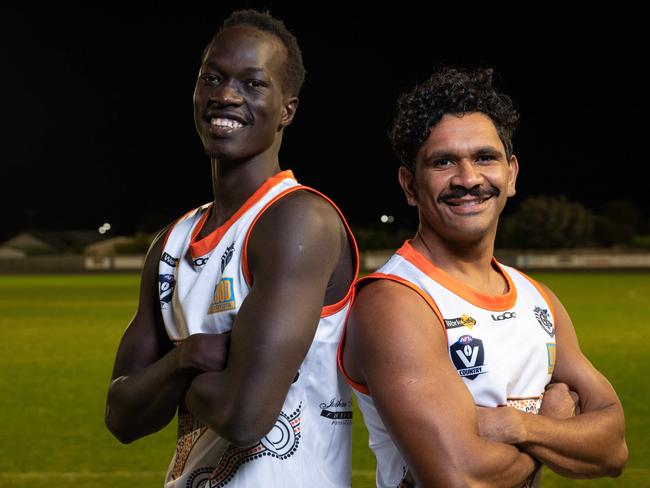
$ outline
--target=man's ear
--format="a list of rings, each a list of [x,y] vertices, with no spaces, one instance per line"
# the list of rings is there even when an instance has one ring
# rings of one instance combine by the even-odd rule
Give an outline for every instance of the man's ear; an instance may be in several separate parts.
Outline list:
[[[508,173],[508,177],[507,196],[510,197],[514,196],[516,193],[516,180],[518,175],[519,167],[518,160],[516,156],[512,153],[509,163]]]
[[[417,192],[415,186],[415,174],[409,169],[403,165],[401,165],[398,172],[398,176],[399,182],[405,194],[407,201],[408,205],[413,206],[418,206]]]
[[[278,130],[281,130],[288,126],[292,121],[295,115],[300,100],[296,97],[292,97],[286,100],[285,100],[282,111],[280,123]]]

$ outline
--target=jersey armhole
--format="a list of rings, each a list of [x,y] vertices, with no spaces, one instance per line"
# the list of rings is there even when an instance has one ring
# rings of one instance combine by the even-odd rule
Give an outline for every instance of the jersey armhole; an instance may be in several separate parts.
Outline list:
[[[521,271],[517,270],[518,272],[532,284],[546,302],[549,308],[549,310],[553,319],[553,325],[557,330],[557,325],[556,315],[554,311],[553,304],[546,290],[535,280]]]
[[[180,222],[194,213],[198,211],[201,207],[197,207],[187,212],[180,217],[174,221],[169,226],[165,234],[162,250],[164,251],[168,240],[175,226]]]
[[[361,284],[365,285],[369,282],[381,279],[391,280],[406,286],[414,291],[423,298],[432,310],[439,320],[447,342],[447,334],[444,319],[437,305],[433,299],[417,285],[401,277],[394,275],[375,272],[356,281],[354,288],[353,295],[353,299],[359,289]],[[339,343],[337,355],[337,362],[339,370],[352,388],[366,395],[371,396],[367,385],[359,383],[352,379],[346,372],[343,363],[343,352],[345,345],[345,340],[347,327],[348,317],[352,308],[351,306],[346,315],[342,337]]]
[[[267,211],[269,207],[285,196],[295,191],[304,190],[315,194],[323,198],[334,207],[345,227],[352,250],[352,257],[354,261],[354,272],[351,283],[345,296],[337,302],[322,307],[320,317],[323,318],[334,314],[338,312],[352,299],[354,287],[359,271],[359,253],[355,238],[350,228],[341,211],[332,200],[315,189],[302,185],[297,185],[284,190],[269,201],[254,218],[246,233],[243,244],[241,265],[244,278],[250,288],[253,284],[253,277],[248,266],[247,253],[248,242],[252,231],[259,218]]]

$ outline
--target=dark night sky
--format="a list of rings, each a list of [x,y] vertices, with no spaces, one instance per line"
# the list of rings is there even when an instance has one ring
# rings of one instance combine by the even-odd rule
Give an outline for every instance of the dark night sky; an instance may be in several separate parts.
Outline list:
[[[353,224],[375,223],[383,212],[395,215],[399,225],[414,225],[415,213],[406,206],[396,180],[397,162],[386,135],[398,93],[427,78],[434,67],[442,63],[464,66],[492,66],[497,70],[500,87],[514,99],[522,115],[514,146],[521,165],[517,197],[510,204],[511,208],[528,195],[563,194],[595,210],[607,200],[627,199],[650,215],[645,179],[648,101],[646,80],[640,73],[648,59],[639,12],[590,12],[579,14],[545,11],[510,12],[511,18],[495,12],[440,11],[403,7],[401,11],[328,8],[292,10],[287,3],[251,2],[210,2],[165,9],[88,8],[66,12],[58,8],[0,12],[3,183],[0,199],[2,214],[1,239],[25,228],[95,228],[107,221],[113,223],[115,235],[163,224],[211,198],[210,169],[193,126],[192,93],[202,49],[232,8],[268,6],[298,37],[308,73],[296,119],[285,135],[280,165],[293,169],[300,181],[320,189],[336,201]]]

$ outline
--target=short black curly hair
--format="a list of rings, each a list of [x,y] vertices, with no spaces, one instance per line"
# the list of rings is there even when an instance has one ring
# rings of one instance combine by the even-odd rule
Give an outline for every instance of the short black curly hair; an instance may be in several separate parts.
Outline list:
[[[490,68],[480,68],[473,70],[463,70],[452,67],[444,66],[435,71],[430,78],[399,97],[392,126],[388,134],[394,150],[402,165],[415,172],[416,154],[429,135],[431,130],[442,118],[445,114],[462,114],[474,112],[480,112],[490,117],[505,148],[508,162],[512,154],[512,137],[519,119],[519,115],[512,101],[507,95],[497,92],[493,85],[494,70]]]
[[[245,9],[233,12],[223,23],[204,52],[204,57],[209,47],[214,41],[218,35],[226,29],[232,27],[245,25],[253,27],[261,31],[269,33],[277,37],[287,49],[286,68],[283,79],[284,89],[291,96],[298,96],[301,88],[304,82],[306,72],[303,63],[302,54],[296,39],[294,35],[288,30],[282,21],[273,17],[268,10],[263,12],[252,9]]]

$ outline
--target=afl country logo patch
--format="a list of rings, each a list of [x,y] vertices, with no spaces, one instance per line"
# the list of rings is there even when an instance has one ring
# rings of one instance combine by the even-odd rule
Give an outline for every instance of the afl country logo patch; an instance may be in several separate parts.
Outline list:
[[[222,278],[216,285],[213,297],[208,310],[208,314],[216,313],[234,309],[236,308],[233,285],[233,278]]]
[[[478,375],[486,373],[487,369],[484,365],[484,349],[482,341],[469,335],[462,335],[458,341],[450,346],[450,354],[455,367],[462,378],[466,378],[473,381]]]
[[[161,308],[166,309],[168,305],[171,301],[175,284],[175,279],[173,274],[159,274],[159,293]]]
[[[550,319],[550,315],[548,310],[537,306],[534,306],[534,314],[537,320],[545,331],[547,332],[550,337],[554,337],[554,328],[553,324]]]
[[[228,264],[231,260],[234,252],[234,242],[229,246],[228,246],[221,258],[221,272],[223,273],[224,270]]]

